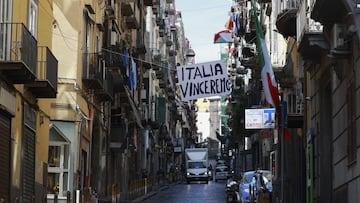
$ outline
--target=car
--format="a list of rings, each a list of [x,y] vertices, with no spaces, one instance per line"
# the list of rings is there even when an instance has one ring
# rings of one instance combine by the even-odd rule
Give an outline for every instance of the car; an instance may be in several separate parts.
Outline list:
[[[244,203],[257,202],[258,197],[260,189],[261,190],[265,190],[262,192],[269,194],[269,196],[271,196],[272,188],[272,174],[270,170],[258,170],[254,171],[250,171],[244,172],[240,181],[239,188],[239,194],[241,202]]]
[[[226,161],[224,160],[218,159],[216,162],[216,166],[219,166],[226,165]]]
[[[215,169],[215,182],[217,182],[219,180],[227,180],[230,174],[229,175],[229,170],[228,166],[224,165],[217,165]]]

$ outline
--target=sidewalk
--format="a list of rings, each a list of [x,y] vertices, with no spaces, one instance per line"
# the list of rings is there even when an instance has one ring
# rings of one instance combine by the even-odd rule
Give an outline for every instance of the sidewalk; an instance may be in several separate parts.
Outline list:
[[[128,203],[138,203],[143,201],[155,195],[160,191],[162,191],[168,189],[170,185],[174,184],[178,184],[176,182],[174,183],[165,185],[158,188],[157,190],[153,191],[150,192],[146,194],[131,201]]]

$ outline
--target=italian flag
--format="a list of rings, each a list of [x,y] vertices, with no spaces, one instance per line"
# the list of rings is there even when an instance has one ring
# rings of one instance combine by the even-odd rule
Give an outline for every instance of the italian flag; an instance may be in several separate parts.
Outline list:
[[[266,99],[268,103],[275,107],[279,104],[279,94],[275,77],[272,67],[272,66],[269,53],[266,45],[263,32],[257,16],[256,9],[257,11],[256,6],[254,1],[252,1],[253,3],[253,10],[255,21],[256,27],[257,49],[259,57],[259,62],[263,87],[265,94]]]

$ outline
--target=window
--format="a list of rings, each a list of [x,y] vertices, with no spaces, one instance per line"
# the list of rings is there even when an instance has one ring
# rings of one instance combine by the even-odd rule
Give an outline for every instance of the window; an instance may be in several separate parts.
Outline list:
[[[29,3],[29,11],[28,24],[28,28],[30,32],[31,32],[34,37],[37,37],[37,26],[38,8],[35,0],[30,0]]]
[[[288,97],[288,112],[291,113],[296,113],[297,111],[296,99],[296,95],[292,94],[289,94]]]
[[[4,24],[0,25],[0,59],[3,60],[4,60],[6,56],[6,52],[9,52],[9,37],[8,37],[10,34],[7,27],[5,25],[7,24]],[[10,13],[10,1],[8,0],[4,0],[0,1],[0,23],[5,22],[11,22]]]
[[[65,196],[68,189],[68,184],[69,162],[69,145],[68,143],[64,144],[58,143],[52,143],[49,147],[49,153],[48,157],[49,157],[48,163],[49,167],[48,172],[48,193],[57,193],[57,191],[60,195],[62,194]]]
[[[61,196],[66,196],[66,192],[68,191],[69,187],[69,143],[57,142],[51,142],[49,146],[48,163],[48,176],[47,193],[50,194],[58,193],[60,197]]]
[[[347,147],[348,157],[348,164],[353,164],[356,160],[356,142],[357,144],[356,135],[356,101],[355,90],[356,92],[355,86],[355,82],[351,80],[348,88],[347,91],[347,121],[348,127],[347,131],[348,139]]]

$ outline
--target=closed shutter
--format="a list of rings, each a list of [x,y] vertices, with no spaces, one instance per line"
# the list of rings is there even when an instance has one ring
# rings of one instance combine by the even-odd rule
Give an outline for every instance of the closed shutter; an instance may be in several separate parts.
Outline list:
[[[0,156],[0,161],[1,165],[0,170],[0,178],[1,182],[0,187],[0,198],[4,198],[5,202],[9,202],[10,184],[10,118],[0,114],[0,147],[1,151]]]
[[[23,184],[22,188],[23,194],[23,202],[30,202],[33,196],[35,196],[35,143],[35,133],[27,127],[26,126],[24,130],[23,149],[24,150],[23,157],[23,175],[22,173]]]

